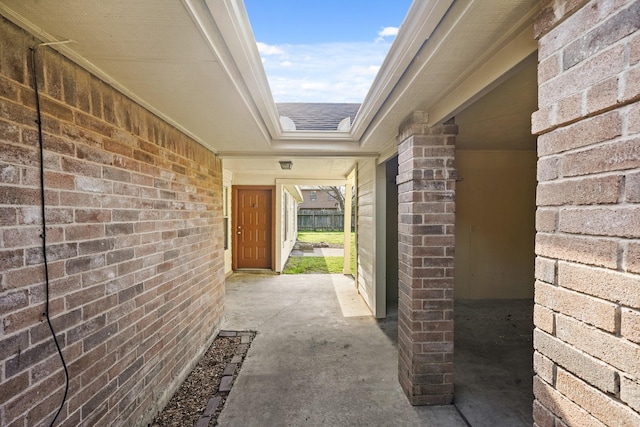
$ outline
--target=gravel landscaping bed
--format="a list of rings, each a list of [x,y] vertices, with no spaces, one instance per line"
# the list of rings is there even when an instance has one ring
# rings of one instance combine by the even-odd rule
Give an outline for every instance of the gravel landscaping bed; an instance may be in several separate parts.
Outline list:
[[[208,349],[162,411],[154,420],[151,427],[182,427],[186,426],[209,427],[217,425],[217,419],[223,407],[232,385],[241,367],[242,362],[255,333],[251,332],[221,331]]]

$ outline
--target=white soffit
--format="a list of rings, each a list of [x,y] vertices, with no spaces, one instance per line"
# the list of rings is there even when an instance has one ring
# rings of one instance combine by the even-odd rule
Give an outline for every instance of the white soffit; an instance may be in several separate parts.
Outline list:
[[[1,0],[0,13],[46,42],[71,39],[76,43],[51,46],[148,109],[214,151],[235,149],[250,151],[269,149],[270,138],[260,121],[246,89],[230,78],[234,70],[224,42],[202,0],[108,0],[62,0],[50,1],[28,0]]]
[[[349,132],[283,132],[242,0],[55,0],[0,0],[0,12],[45,41],[73,39],[76,43],[55,46],[59,51],[214,151],[229,156],[287,154],[305,156],[370,157],[384,151],[393,143],[399,125],[410,112],[421,109],[435,117],[446,117],[479,95],[508,70],[509,60],[493,70],[485,67],[496,57],[513,58],[518,39],[529,49],[536,43],[525,34],[539,1],[535,0],[415,0]],[[455,100],[447,94],[457,94]]]
[[[538,48],[530,26],[538,11],[539,4],[538,0],[458,0],[452,6],[438,27],[420,49],[401,79],[387,98],[363,136],[362,141],[363,148],[384,150],[384,144],[391,144],[397,133],[397,127],[412,111],[421,110],[427,113],[431,126],[444,121],[494,87],[516,66]]]

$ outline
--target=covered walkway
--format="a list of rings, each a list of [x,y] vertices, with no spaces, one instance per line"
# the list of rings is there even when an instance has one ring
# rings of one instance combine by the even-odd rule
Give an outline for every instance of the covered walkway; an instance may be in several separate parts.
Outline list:
[[[343,426],[467,426],[454,406],[434,407],[412,407],[398,384],[398,364],[396,343],[397,321],[390,319],[376,321],[355,291],[353,280],[343,275],[267,275],[235,274],[226,281],[226,317],[223,328],[230,330],[253,330],[257,333],[220,417],[219,424],[223,426],[315,426],[320,425]]]

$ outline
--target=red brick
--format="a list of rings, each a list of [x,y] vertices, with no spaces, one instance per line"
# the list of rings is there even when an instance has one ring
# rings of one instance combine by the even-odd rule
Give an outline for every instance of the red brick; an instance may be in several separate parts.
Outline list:
[[[590,58],[578,65],[563,73],[558,77],[548,82],[539,85],[539,105],[544,106],[552,104],[559,100],[585,90],[600,81],[618,74],[625,68],[625,46],[617,45]]]
[[[98,118],[102,118],[102,105],[103,107],[102,97],[103,89],[102,84],[99,80],[92,76],[91,75],[88,84],[88,88],[90,95],[90,101],[91,113]],[[92,116],[86,115],[87,118]]]
[[[636,67],[626,71],[622,78],[624,90],[621,99],[622,102],[626,102],[636,100],[640,95],[640,66],[636,66]]]
[[[446,246],[453,246],[453,236],[444,236],[450,225],[452,233],[454,215],[447,215],[448,203],[442,198],[433,203],[411,204],[400,204],[399,209],[401,214],[399,227],[400,255],[400,289],[415,287],[411,297],[404,297],[401,291],[399,323],[402,335],[399,344],[400,357],[414,360],[418,355],[433,354],[450,354],[452,350],[451,336],[451,322],[442,321],[445,317],[442,313],[453,310],[453,293],[445,294],[442,289],[420,289],[424,279],[435,278],[452,282],[452,258],[416,256],[437,251],[441,256]],[[453,155],[453,146],[444,146],[450,142],[448,132],[456,133],[457,129],[442,127],[432,130],[419,121],[425,117],[416,113],[404,123],[401,132],[403,141],[398,145],[403,161],[400,168],[399,189],[399,200],[427,200],[434,194],[449,190],[449,185],[446,179],[432,180],[437,176],[443,178],[450,175],[447,171],[433,169],[434,161],[441,167],[451,167],[444,158]],[[443,385],[446,380],[443,375],[417,375],[425,369],[413,363],[405,381],[401,380],[401,384],[413,403],[434,404],[436,399],[440,402],[449,402],[452,397],[452,384]],[[429,372],[447,372],[448,367],[437,363],[429,366]],[[415,241],[402,239],[416,234],[425,236]],[[427,319],[435,320],[421,324],[415,321]],[[416,330],[402,330],[411,324]],[[432,384],[428,386],[419,386],[420,382]],[[420,197],[415,196],[417,192],[423,193]],[[435,158],[426,160],[422,156]],[[428,225],[422,225],[426,218]]]
[[[563,232],[578,234],[625,237],[636,238],[640,237],[640,206],[634,207],[614,207],[587,209],[564,209],[560,211],[558,229]]]
[[[634,173],[628,173],[626,176],[626,191],[625,200],[630,203],[640,203],[640,172]]]
[[[636,411],[640,413],[640,384],[637,379],[637,377],[632,379],[626,376],[621,376],[620,391],[620,399],[627,404]]]
[[[117,334],[118,332],[118,323],[113,323],[83,339],[83,349],[85,352],[89,351],[98,346],[104,343],[108,338]]]
[[[0,200],[2,200],[4,204],[23,205],[38,205],[40,202],[40,190],[30,188],[8,187],[0,187]]]
[[[555,427],[555,418],[551,412],[549,411],[536,400],[533,404],[533,416],[534,426],[541,427]]]
[[[0,337],[0,360],[4,360],[9,358],[21,352],[29,347],[29,334],[27,331],[23,331],[16,334],[11,335],[7,330],[4,335]]]
[[[546,0],[543,9],[535,24],[534,29],[537,39],[542,37],[540,48],[546,48],[540,53],[544,58],[550,52],[563,48],[580,36],[596,28],[610,16],[615,16],[615,12],[624,7],[626,2],[610,2],[594,1],[589,4],[584,0],[571,0],[559,3]]]
[[[82,319],[80,308],[73,311],[67,311],[51,317],[51,322],[56,333],[56,334],[60,334],[64,331],[80,323]],[[40,323],[30,328],[29,331],[32,345],[42,341],[51,339],[51,331],[47,322],[40,322]],[[62,337],[59,341],[64,341]]]
[[[630,53],[629,57],[630,65],[634,65],[640,62],[640,36],[637,34],[635,34],[630,37],[629,43],[630,47]]]
[[[558,369],[556,387],[558,391],[576,403],[605,424],[615,423],[616,425],[629,426],[640,425],[640,414],[621,404],[607,395],[599,391],[594,389],[587,384],[562,369]]]
[[[2,387],[0,387],[0,404],[5,404],[9,400],[19,395],[27,389],[29,385],[29,376],[28,372],[24,372],[19,375],[4,382]]]
[[[105,236],[105,228],[103,224],[92,224],[90,225],[86,225],[70,226],[66,227],[65,232],[67,240],[74,241],[78,240],[93,239],[100,238]]]
[[[19,97],[19,90],[18,86],[8,79],[7,79],[0,75],[0,97],[6,98],[14,101],[18,101]]]
[[[5,377],[9,378],[32,367],[39,362],[40,362],[56,352],[56,347],[52,339],[39,344],[19,353],[12,358],[7,360],[5,363]]]
[[[11,421],[30,409],[36,407],[51,394],[52,390],[57,390],[64,386],[64,376],[61,370],[58,373],[37,384],[32,386],[24,392],[20,394],[14,399],[8,402],[5,406],[5,416],[7,421]]]
[[[534,377],[533,387],[534,391],[534,395],[538,402],[557,417],[563,420],[568,426],[595,427],[605,427],[605,425],[592,416],[586,411],[565,397],[557,391],[542,381],[538,377]]]
[[[117,307],[117,295],[109,295],[105,297],[85,305],[82,307],[83,317],[85,319],[89,319],[94,317],[105,313],[108,314],[107,312]]]
[[[582,175],[636,168],[640,167],[640,139],[624,141],[606,144],[582,151],[570,153],[565,156],[562,163],[562,173],[565,177]]]
[[[70,206],[81,207],[86,209],[93,208],[97,208],[101,206],[101,200],[99,195],[86,193],[75,192],[61,191],[60,194],[60,206]]]
[[[104,239],[85,241],[78,243],[78,254],[83,255],[104,252],[108,251],[113,250],[115,243],[113,238],[107,238],[109,239]]]
[[[31,410],[28,413],[27,417],[31,425],[49,425],[54,413],[56,413],[62,400],[64,391],[62,388],[59,388],[44,400]],[[65,412],[63,408],[62,417],[64,417]]]
[[[587,25],[593,26],[593,28],[586,27],[584,34],[563,49],[563,63],[564,69],[568,69],[612,45],[616,44],[619,40],[639,29],[637,18],[640,14],[640,6],[636,3],[632,2],[629,8],[620,13],[611,13],[611,16],[603,15],[608,19],[603,19],[603,16],[596,3],[594,8],[593,21],[587,21]],[[589,11],[588,5],[584,10]]]
[[[540,353],[536,351],[533,356],[533,365],[535,374],[550,385],[553,385],[555,380],[555,366],[554,362],[550,359],[544,356]]]
[[[606,300],[619,303],[632,308],[640,308],[640,293],[636,292],[640,285],[640,279],[637,275],[627,274],[611,270],[564,262],[558,262],[558,285]]]
[[[86,379],[90,383],[82,383],[82,389],[76,395],[71,397],[68,401],[69,411],[75,411],[79,408],[87,401],[104,387],[108,384],[108,375],[103,373],[101,375]]]
[[[93,116],[79,112],[76,112],[75,117],[75,123],[79,126],[86,129],[107,137],[111,136],[113,130],[112,126],[100,120]],[[93,99],[93,92],[92,97]]]
[[[221,318],[222,276],[211,272],[222,267],[222,234],[220,229],[221,163],[214,155],[54,51],[43,49],[42,91],[46,178],[48,184],[47,207],[48,230],[52,298],[50,312],[64,345],[72,373],[70,398],[58,423],[62,426],[135,420],[159,402],[150,390],[177,388],[177,374],[192,362],[195,352]],[[45,424],[60,396],[62,388],[55,352],[41,361],[36,360],[37,347],[51,342],[42,316],[44,296],[40,246],[39,179],[33,93],[27,86],[14,87],[2,65],[10,63],[14,51],[24,59],[33,40],[7,21],[0,22],[0,97],[2,153],[3,199],[17,204],[0,207],[0,220],[5,267],[0,276],[3,336],[0,340],[0,360],[11,360],[9,371],[15,373],[18,353],[32,366],[10,377],[14,395],[2,409],[3,421],[9,426],[28,423]],[[144,360],[136,390],[135,381],[109,383],[107,374],[118,358],[137,349],[153,360]],[[166,321],[176,324],[175,330],[164,329],[166,341],[158,341],[159,331],[148,330],[149,339],[141,343],[144,333],[135,336],[136,324],[143,328],[145,309],[152,329]],[[166,251],[177,250],[183,261],[178,268],[169,262],[166,273],[152,274]],[[130,261],[128,265],[145,284],[135,287],[134,274],[120,276],[117,266]],[[152,165],[133,160],[134,149],[153,154]],[[184,229],[181,241],[162,242],[162,231],[177,234]],[[29,373],[32,381],[42,385],[55,378],[58,382],[45,388],[28,387]],[[115,396],[133,396],[133,400],[121,407]],[[203,211],[188,210],[186,203],[199,203]],[[140,194],[143,187],[153,187],[153,194]],[[118,265],[104,265],[109,254]],[[22,259],[39,265],[24,268]],[[105,353],[106,344],[114,346],[113,352]],[[154,206],[167,211],[152,213]],[[137,251],[143,240],[148,247]],[[178,316],[190,310],[194,316]],[[18,383],[25,377],[27,389]],[[129,301],[117,304],[118,296]]]
[[[556,277],[556,260],[551,259],[536,257],[535,262],[535,278],[550,284],[555,284],[556,282],[555,275]]]
[[[625,266],[627,272],[634,273],[640,273],[640,243],[629,242],[626,254],[626,262]]]
[[[532,113],[531,121],[532,125],[532,134],[537,135],[543,134],[548,131],[552,128],[557,124],[557,106],[555,105],[541,107],[536,111]]]
[[[547,157],[539,158],[537,164],[537,181],[546,181],[553,180],[558,178],[558,158],[553,156]]]
[[[9,226],[17,224],[17,209],[13,207],[0,207],[0,226]]]
[[[563,315],[558,315],[556,319],[556,333],[559,339],[564,341],[582,351],[595,357],[627,374],[637,377],[640,373],[640,346],[601,331],[595,328]]]
[[[608,113],[581,121],[575,124],[564,127],[543,135],[538,138],[538,152],[539,156],[545,156],[610,140],[619,136],[622,134],[622,119],[619,111],[613,111]]]
[[[616,371],[611,367],[597,359],[558,339],[537,329],[534,332],[534,349],[544,356],[558,365],[573,373],[594,386],[606,392],[615,393],[617,386],[617,380]]]
[[[12,289],[43,283],[44,281],[44,275],[42,266],[38,265],[5,272],[5,285],[7,289]]]
[[[549,285],[542,282],[536,282],[535,302],[552,310],[558,312],[568,315],[604,330],[614,333],[616,332],[616,319],[617,305],[612,303],[578,293],[570,291],[560,287]]]
[[[636,343],[640,344],[640,311],[626,308],[622,308],[621,313],[621,335],[627,339]]]
[[[559,100],[558,99],[555,119],[556,125],[563,125],[574,121],[583,116],[583,93],[577,93],[573,95]]]
[[[547,234],[539,233],[536,236],[536,243],[535,250],[537,255],[549,258],[553,258],[612,268],[617,268],[618,252],[617,241],[576,236]]]
[[[538,304],[534,304],[534,311],[533,315],[534,325],[544,331],[550,334],[554,334],[555,328],[555,319],[553,311],[548,308],[542,306]]]
[[[592,114],[604,110],[616,105],[618,101],[618,91],[619,79],[617,76],[598,83],[588,89],[586,96],[586,114]]]
[[[19,290],[19,291],[7,293],[0,296],[0,315],[16,311],[27,306],[29,302],[28,294],[26,290]]]
[[[7,121],[28,127],[35,128],[34,116],[35,114],[34,110],[18,104],[13,103],[3,99],[0,99],[0,108],[1,116]]]
[[[63,243],[61,244],[51,245],[47,245],[47,258],[48,262],[52,262],[77,256],[77,248],[75,243]],[[41,248],[30,248],[25,253],[25,262],[27,265],[42,264],[44,261],[43,252]]]
[[[613,204],[617,202],[619,198],[621,186],[621,177],[616,175],[608,175],[608,176],[570,180],[554,181],[539,184],[537,188],[536,197],[537,206],[562,205],[608,204]]]
[[[102,172],[100,165],[74,159],[63,157],[62,160],[62,170],[76,175],[99,178]]]
[[[112,182],[101,180],[103,179],[88,177],[80,176],[76,178],[76,189],[80,191],[92,193],[102,193],[107,194],[112,193],[113,184]]]
[[[0,250],[0,270],[4,270],[15,269],[21,267],[25,265],[25,251],[22,249],[12,249],[10,250]]]
[[[76,91],[76,75],[74,66],[71,62],[65,61],[62,65],[61,73],[62,75],[62,82],[64,98],[64,102],[68,105],[75,107],[77,102]]]
[[[70,294],[65,297],[67,307],[71,309],[79,307],[104,296],[105,294],[105,285],[97,285],[89,288],[84,288],[79,291]]]
[[[560,67],[560,59],[561,59],[559,55],[552,55],[542,60],[538,65],[538,84],[543,83],[551,79],[559,74],[561,70]]]

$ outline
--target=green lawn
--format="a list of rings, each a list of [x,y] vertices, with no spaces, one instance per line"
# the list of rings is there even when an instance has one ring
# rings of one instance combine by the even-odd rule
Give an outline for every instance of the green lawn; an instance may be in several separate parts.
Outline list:
[[[333,273],[340,274],[343,270],[343,257],[304,257],[290,257],[284,269],[283,274],[312,274],[316,273],[333,274]]]
[[[344,245],[344,232],[298,232],[298,241],[303,242],[313,243],[317,243],[324,242],[330,244],[335,244]]]
[[[339,274],[343,272],[343,259],[340,257],[290,257],[285,266],[283,273],[288,274],[332,273]],[[298,232],[298,242],[317,243],[323,242],[333,246],[344,245],[344,232]],[[351,257],[350,261],[352,274],[356,273],[355,233],[351,233]]]

